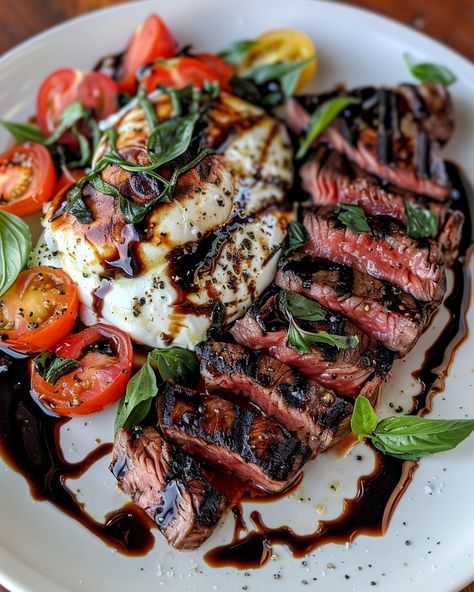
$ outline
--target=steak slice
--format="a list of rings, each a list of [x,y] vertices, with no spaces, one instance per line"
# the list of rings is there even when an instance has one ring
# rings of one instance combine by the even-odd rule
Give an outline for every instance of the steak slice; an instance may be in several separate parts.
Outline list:
[[[419,85],[401,85],[393,89],[368,87],[358,88],[348,92],[340,86],[335,91],[316,96],[307,96],[289,99],[286,110],[286,121],[290,128],[298,134],[305,129],[313,111],[323,103],[340,95],[348,95],[359,100],[358,104],[348,106],[319,137],[318,142],[326,142],[364,169],[393,184],[444,202],[448,197],[450,188],[448,177],[441,155],[441,147],[450,137],[454,128],[450,95],[444,86],[437,84],[423,84]]]
[[[204,379],[207,390],[235,393],[244,397],[260,408],[266,415],[271,417],[306,441],[313,451],[313,455],[329,446],[341,426],[341,422],[352,414],[352,405],[315,381],[309,379],[297,371],[277,360],[263,353],[247,349],[241,345],[224,343],[209,340],[197,346],[196,352],[200,361],[201,375]]]
[[[276,422],[263,416],[255,409],[242,408],[218,396],[202,394],[187,388],[168,382],[158,400],[158,412],[159,424],[164,436],[184,450],[221,469],[228,471],[268,492],[277,492],[287,487],[296,477],[309,457],[311,452],[308,446]]]
[[[312,344],[310,353],[302,355],[287,345],[287,321],[278,316],[276,299],[277,293],[269,291],[258,299],[243,318],[237,321],[231,329],[231,334],[237,342],[249,348],[266,350],[269,355],[286,364],[299,370],[302,374],[343,395],[352,396],[363,394],[374,401],[384,377],[388,377],[395,354],[368,336],[341,315],[328,312],[327,320],[315,322],[306,322],[298,321],[303,329],[315,332],[324,331],[339,335],[356,335],[359,340],[357,347],[339,350],[333,346],[322,344]]]
[[[428,209],[438,217],[438,234],[436,238],[441,246],[445,263],[451,266],[457,257],[464,219],[464,214],[458,210],[453,211],[447,205],[427,200],[411,192],[388,186],[377,177],[365,171],[342,155],[324,145],[319,145],[316,150],[313,157],[304,164],[300,171],[303,189],[311,194],[315,205],[329,205],[334,206],[339,203],[351,203],[359,205],[369,216],[388,216],[407,226],[406,202]]]
[[[443,266],[441,249],[438,243],[412,239],[406,233],[402,226],[388,218],[378,217],[369,217],[368,222],[373,234],[355,232],[340,222],[330,207],[320,207],[306,213],[304,223],[309,239],[303,248],[307,254],[313,257],[329,259],[337,263],[352,267],[359,271],[389,282],[409,293],[418,300],[441,302],[446,288],[446,280]]]
[[[131,430],[122,427],[115,436],[112,461],[110,468],[124,492],[154,520],[169,544],[178,549],[194,549],[200,546],[210,535],[228,506],[228,501],[226,496],[214,489],[206,478],[199,464],[191,457],[164,441],[155,429],[148,427]]]
[[[282,262],[275,281],[280,288],[301,294],[318,302],[324,307],[334,312],[343,314],[368,335],[377,340],[387,347],[403,356],[412,349],[428,322],[434,307],[429,304],[420,302],[399,288],[353,269],[325,259],[311,259],[297,254]]]

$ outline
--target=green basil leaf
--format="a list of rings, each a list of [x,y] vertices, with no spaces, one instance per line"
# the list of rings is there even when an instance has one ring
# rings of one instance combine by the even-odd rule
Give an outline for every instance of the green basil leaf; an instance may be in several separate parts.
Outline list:
[[[32,247],[32,242],[30,230],[27,224],[20,218],[7,212],[0,210],[0,296],[3,295],[14,282],[19,274],[26,264],[28,256]]]
[[[141,89],[138,94],[138,102],[144,113],[147,119],[150,131],[154,129],[158,122],[155,107],[147,97],[145,91]]]
[[[93,222],[92,214],[85,203],[82,194],[83,184],[77,184],[70,189],[67,193],[68,205],[67,203],[66,211],[72,215],[82,224],[89,224]]]
[[[80,364],[78,360],[60,357],[54,357],[54,358],[49,365],[43,377],[46,381],[54,385],[55,385],[58,379],[72,372],[80,366]]]
[[[262,100],[262,95],[259,88],[252,80],[240,77],[235,75],[230,78],[229,83],[233,94],[245,100],[254,104],[260,104]]]
[[[364,233],[373,234],[362,207],[351,204],[345,204],[341,203],[336,206],[334,211],[339,221],[355,233]]]
[[[15,123],[4,120],[0,120],[0,123],[18,142],[23,143],[28,141],[37,142],[43,144],[46,139],[37,125],[22,123]]]
[[[90,112],[84,108],[81,102],[75,101],[65,108],[60,117],[58,126],[51,135],[46,138],[44,144],[48,146],[58,141],[65,132],[73,127],[78,122],[82,119],[88,119],[90,116]]]
[[[187,384],[195,381],[199,371],[199,363],[194,352],[178,347],[173,347],[166,349],[155,349],[150,352],[150,358],[156,362],[162,379],[165,381],[171,379],[181,384]]]
[[[293,92],[297,81],[301,72],[307,64],[316,59],[316,54],[304,60],[297,62],[280,62],[271,64],[256,66],[249,69],[240,76],[243,78],[247,78],[252,80],[258,85],[273,81],[279,81],[284,92],[289,97]]]
[[[152,400],[158,392],[155,374],[147,358],[145,362],[138,372],[132,377],[127,385],[125,396],[121,399],[115,421],[115,431],[122,427],[132,427],[138,424],[145,418],[149,411],[151,406]]]
[[[427,208],[414,205],[408,202],[405,203],[405,207],[407,218],[407,234],[411,237],[416,239],[421,238],[436,237],[438,233],[438,227],[439,221],[438,216]]]
[[[457,420],[431,419],[418,416],[404,416],[400,417],[391,417],[381,420],[370,438],[374,446],[386,454],[407,460],[416,460],[424,456],[446,451],[454,448],[474,431],[474,420]]]
[[[189,115],[176,117],[166,120],[155,127],[148,139],[147,144],[147,148],[153,152],[154,156],[152,162],[155,167],[160,166],[176,158],[185,152],[189,147],[193,134],[194,128],[198,118],[198,113],[193,113]]]
[[[78,141],[81,155],[79,159],[80,160],[69,162],[68,165],[71,168],[84,167],[89,164],[92,156],[90,144],[88,139],[80,132],[76,128],[76,126],[73,126],[72,132]]]
[[[230,64],[235,65],[239,64],[250,50],[251,50],[261,42],[257,40],[240,40],[223,49],[218,55]]]
[[[298,326],[291,317],[287,335],[287,345],[302,354],[310,353],[312,345],[317,343],[330,345],[339,349],[355,348],[359,342],[357,335],[346,336],[334,335],[324,331],[320,331],[313,333],[305,331]]]
[[[325,102],[316,109],[308,123],[305,135],[301,138],[299,148],[296,155],[296,159],[300,159],[304,157],[313,143],[321,134],[338,116],[344,109],[351,105],[361,103],[357,98],[346,96],[340,96]]]
[[[408,54],[404,54],[404,59],[407,66],[413,76],[420,81],[424,83],[439,83],[445,86],[449,86],[457,81],[457,78],[453,72],[445,66],[431,63],[421,63],[415,64],[411,62]]]
[[[319,303],[300,294],[284,290],[282,290],[278,296],[278,306],[281,312],[289,318],[293,317],[297,319],[302,320],[317,322],[325,319],[326,315],[326,311]]]
[[[297,222],[292,222],[289,224],[288,231],[286,247],[283,250],[284,255],[288,255],[295,251],[307,242],[307,236],[306,231],[304,227],[301,223]]]
[[[378,418],[371,404],[367,398],[363,396],[358,396],[355,402],[351,423],[351,431],[357,436],[359,441],[363,441],[365,437],[369,437],[376,428],[378,423]]]

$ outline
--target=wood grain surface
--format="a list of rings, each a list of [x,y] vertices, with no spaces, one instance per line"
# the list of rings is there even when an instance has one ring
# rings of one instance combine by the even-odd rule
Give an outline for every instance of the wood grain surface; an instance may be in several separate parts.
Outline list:
[[[399,20],[445,43],[474,61],[474,0],[347,0],[347,2],[356,6],[364,7]],[[0,54],[27,38],[71,17],[99,8],[120,3],[120,0],[0,0]],[[473,583],[461,592],[474,592],[474,583]],[[7,592],[1,585],[0,592]]]

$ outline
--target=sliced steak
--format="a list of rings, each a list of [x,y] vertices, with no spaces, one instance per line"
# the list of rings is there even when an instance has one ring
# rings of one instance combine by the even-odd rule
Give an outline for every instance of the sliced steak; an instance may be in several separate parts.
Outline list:
[[[373,216],[388,216],[407,226],[406,202],[428,209],[438,217],[438,234],[436,238],[441,246],[445,262],[450,266],[457,257],[464,219],[463,213],[458,210],[454,211],[444,204],[427,200],[411,192],[388,186],[377,177],[365,171],[342,155],[324,145],[319,145],[313,156],[304,164],[300,171],[303,189],[311,194],[315,205],[329,205],[334,206],[339,203],[354,203],[362,207],[367,214]]]
[[[356,98],[361,102],[347,107],[321,135],[317,142],[326,142],[364,169],[395,185],[442,201],[448,198],[450,189],[448,177],[441,155],[441,145],[450,138],[454,126],[450,96],[445,87],[438,84],[423,84],[418,86],[412,85],[401,85],[394,89],[367,87],[347,91],[341,87],[332,92],[323,95],[292,98],[287,102],[286,119],[290,128],[298,134],[304,130],[314,110],[328,100],[340,95],[348,95]]]
[[[411,239],[401,225],[388,218],[378,217],[369,217],[368,222],[373,234],[354,232],[339,221],[330,207],[320,207],[306,213],[304,223],[309,239],[303,248],[308,255],[327,259],[351,267],[397,286],[419,300],[441,302],[446,288],[446,281],[441,250],[437,242]]]
[[[334,263],[325,259],[312,259],[297,254],[282,262],[275,281],[280,288],[302,294],[318,302],[324,307],[334,312],[343,314],[368,335],[402,356],[412,349],[425,327],[434,308],[429,304],[420,302],[405,292],[389,283],[380,281],[355,269]]]
[[[200,546],[210,535],[227,508],[228,500],[223,494],[214,489],[206,478],[199,464],[191,457],[164,441],[155,429],[148,427],[131,430],[120,428],[115,437],[112,462],[110,468],[124,492],[154,520],[169,544],[178,549],[194,549]]]
[[[266,491],[273,492],[282,490],[293,481],[309,458],[311,452],[308,446],[278,423],[263,416],[258,410],[242,408],[220,397],[199,393],[190,389],[168,382],[158,400],[158,414],[160,427],[165,437],[190,454],[195,455],[220,469],[226,470]]]
[[[243,396],[257,406],[268,416],[272,417],[301,438],[307,441],[315,454],[320,450],[328,447],[341,426],[341,422],[351,415],[352,405],[315,381],[311,380],[285,364],[263,353],[244,348],[242,345],[223,343],[210,340],[198,345],[196,352],[200,360],[201,375],[208,390],[233,393]]]
[[[356,335],[360,341],[355,348],[341,349],[325,344],[313,344],[310,353],[302,355],[287,345],[287,322],[278,316],[276,303],[277,293],[268,291],[264,296],[258,299],[243,318],[237,321],[231,329],[231,334],[237,342],[249,348],[266,350],[269,355],[286,364],[299,370],[302,374],[343,395],[356,396],[360,393],[372,398],[376,396],[380,382],[379,377],[383,378],[388,376],[394,357],[394,353],[366,335],[352,323],[339,314],[329,313],[327,320],[315,322],[298,322],[303,329],[315,332],[324,331],[339,335]]]

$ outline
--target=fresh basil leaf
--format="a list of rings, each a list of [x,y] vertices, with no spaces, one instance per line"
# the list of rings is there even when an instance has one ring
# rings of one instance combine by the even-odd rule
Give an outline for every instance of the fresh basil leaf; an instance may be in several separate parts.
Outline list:
[[[439,221],[438,216],[427,208],[414,205],[408,202],[405,203],[405,207],[407,218],[407,234],[411,237],[416,239],[421,238],[436,237],[438,233],[438,227]]]
[[[80,152],[81,156],[80,156],[79,160],[70,162],[68,164],[69,168],[85,167],[90,161],[92,155],[90,146],[89,141],[83,134],[76,129],[76,126],[73,126],[72,131],[73,135],[75,136],[79,143]]]
[[[305,135],[301,138],[299,148],[296,154],[296,159],[300,159],[304,157],[313,143],[321,134],[338,116],[346,108],[351,105],[361,103],[357,98],[346,96],[340,96],[333,99],[326,101],[315,110],[308,124]]]
[[[185,152],[189,146],[198,117],[198,113],[193,113],[188,115],[175,117],[164,121],[155,127],[148,139],[147,144],[147,148],[152,151],[153,158],[150,157],[154,166],[158,167],[176,158]]]
[[[117,198],[123,197],[118,189],[102,179],[101,175],[97,175],[89,179],[90,185],[95,189],[103,193]]]
[[[445,66],[431,63],[420,63],[416,64],[412,63],[408,54],[404,54],[404,59],[407,66],[413,76],[417,79],[424,83],[439,83],[445,86],[449,86],[457,81],[457,78],[453,72]]]
[[[30,230],[28,226],[21,218],[7,212],[0,210],[0,296],[3,295],[14,282],[19,274],[26,264],[28,256],[32,247],[32,242]]]
[[[154,105],[151,102],[147,97],[145,91],[141,89],[138,94],[138,102],[144,113],[147,119],[150,131],[154,129],[157,125],[158,121]]]
[[[351,423],[351,431],[357,436],[359,441],[361,442],[375,430],[378,423],[378,418],[372,406],[367,398],[363,396],[358,396],[355,402]]]
[[[359,342],[357,335],[346,336],[334,335],[324,331],[320,331],[313,333],[302,330],[291,317],[288,329],[287,338],[287,345],[297,351],[302,355],[310,353],[312,345],[317,343],[330,345],[339,349],[355,348]]]
[[[283,250],[284,255],[288,255],[296,250],[306,243],[308,239],[305,228],[301,223],[297,222],[292,222],[289,224],[288,231],[286,247]]]
[[[166,349],[155,349],[150,352],[150,358],[156,362],[162,379],[165,381],[171,379],[181,384],[187,384],[195,380],[199,371],[199,363],[194,352],[178,347],[173,347]]]
[[[254,104],[260,104],[262,97],[261,93],[257,85],[252,80],[240,77],[235,75],[230,78],[229,83],[233,94],[245,100]]]
[[[84,108],[81,102],[75,101],[65,108],[60,117],[58,126],[50,136],[45,139],[44,144],[48,146],[58,141],[65,132],[71,128],[82,119],[88,119],[90,116],[90,112]]]
[[[301,72],[307,64],[316,59],[316,55],[297,62],[280,62],[272,64],[262,65],[251,68],[244,72],[241,77],[253,80],[258,85],[260,85],[275,80],[280,82],[282,89],[286,96],[290,96],[293,92]]]
[[[54,385],[55,385],[59,378],[68,374],[72,372],[80,366],[80,364],[78,360],[60,357],[54,357],[54,358],[49,365],[43,377],[46,381]]]
[[[300,294],[292,292],[283,289],[278,296],[278,306],[281,312],[288,318],[293,317],[297,319],[302,320],[317,322],[325,319],[326,313],[319,303]]]
[[[356,205],[340,203],[336,207],[334,211],[339,221],[355,233],[364,233],[373,234],[362,207]]]
[[[0,123],[18,142],[23,143],[29,141],[41,143],[43,144],[46,139],[37,125],[22,123],[15,123],[4,120],[0,120]]]
[[[218,55],[230,64],[235,65],[239,64],[244,58],[248,52],[257,46],[261,42],[258,40],[240,40],[223,49]]]
[[[132,377],[127,385],[125,396],[121,399],[115,421],[115,431],[122,427],[132,427],[138,424],[145,418],[149,411],[151,406],[152,400],[158,392],[155,374],[147,358],[145,362],[138,372]]]

